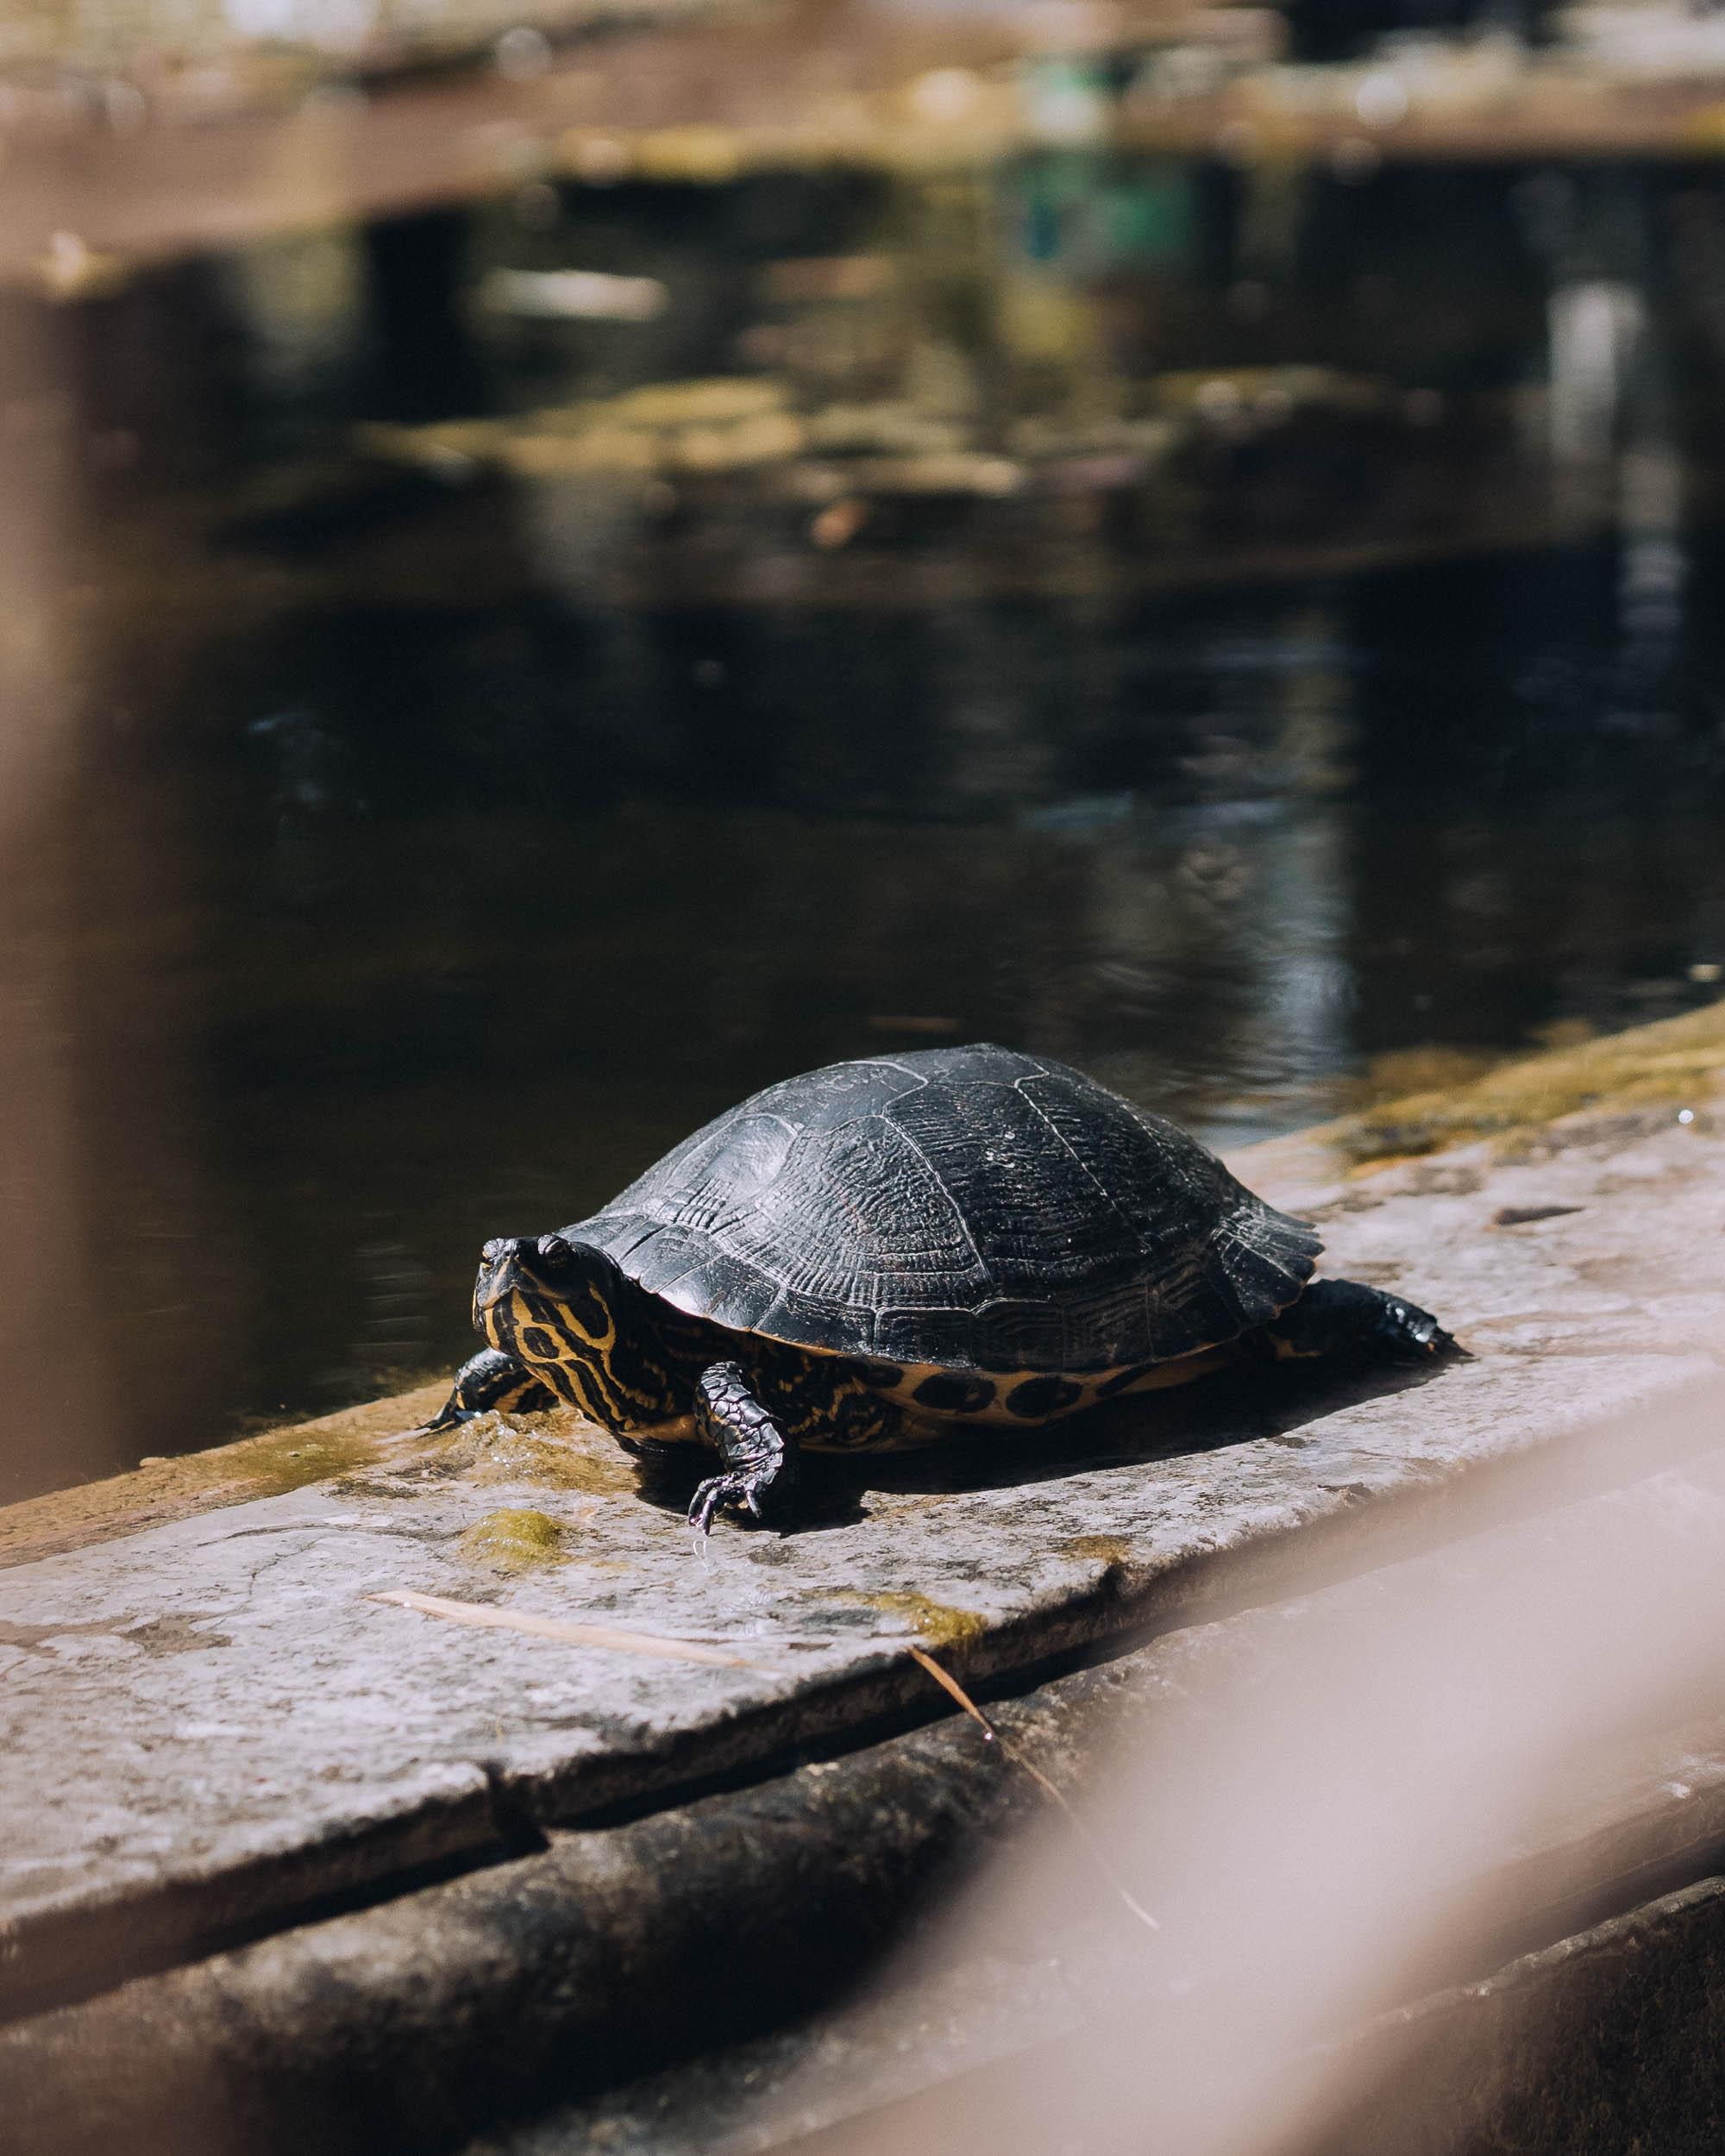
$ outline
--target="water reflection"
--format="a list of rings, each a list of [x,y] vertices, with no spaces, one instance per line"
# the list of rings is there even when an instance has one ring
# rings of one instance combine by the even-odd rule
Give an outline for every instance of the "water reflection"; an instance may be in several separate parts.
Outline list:
[[[1570,237],[1536,243],[1512,213],[1516,176],[1276,174],[1063,153],[918,189],[838,178],[705,190],[531,191],[468,220],[417,221],[227,264],[197,289],[239,343],[206,338],[195,393],[223,422],[207,436],[184,409],[160,442],[198,444],[172,475],[92,473],[101,508],[56,586],[73,638],[32,738],[74,742],[6,894],[48,891],[17,996],[48,1020],[10,1030],[11,1100],[38,1103],[30,1210],[66,1227],[53,1277],[89,1280],[72,1436],[3,1469],[15,1488],[224,1435],[245,1417],[327,1407],[462,1353],[473,1254],[482,1238],[579,1215],[704,1117],[787,1071],[869,1050],[989,1037],[1064,1056],[1219,1139],[1239,1142],[1331,1111],[1364,1057],[1421,1044],[1511,1049],[1556,1022],[1616,1025],[1700,997],[1725,950],[1725,768],[1716,542],[1692,498],[1711,465],[1682,358],[1699,318],[1644,279],[1634,323]],[[188,337],[186,284],[124,304]],[[605,316],[605,278],[649,281],[667,304]],[[505,282],[591,273],[579,309]],[[56,1338],[61,1302],[16,1294],[29,1338]],[[1423,222],[1416,287],[1403,213],[1440,199],[1449,222]],[[1714,230],[1687,191],[1688,246]]]

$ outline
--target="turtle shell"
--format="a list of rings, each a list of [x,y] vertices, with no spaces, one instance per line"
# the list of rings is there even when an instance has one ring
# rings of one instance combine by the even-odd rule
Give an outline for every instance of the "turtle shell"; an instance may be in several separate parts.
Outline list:
[[[840,1062],[774,1085],[725,1112],[672,1150],[594,1217],[563,1232],[603,1250],[640,1286],[692,1315],[812,1350],[961,1369],[1082,1373],[1169,1359],[1232,1338],[1270,1319],[1298,1297],[1322,1244],[1316,1231],[1250,1194],[1208,1150],[1177,1128],[1059,1062],[984,1044]]]

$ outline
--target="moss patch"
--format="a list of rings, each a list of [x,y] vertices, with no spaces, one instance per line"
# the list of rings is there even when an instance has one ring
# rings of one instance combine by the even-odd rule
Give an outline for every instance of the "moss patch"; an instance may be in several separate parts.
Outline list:
[[[0,1567],[136,1532],[212,1508],[280,1494],[365,1469],[392,1465],[425,1446],[413,1428],[435,1412],[448,1392],[447,1379],[399,1395],[179,1457],[153,1459],[130,1473],[34,1497],[0,1510]]]
[[[907,1620],[925,1646],[963,1646],[983,1635],[988,1620],[979,1613],[939,1602],[919,1592],[910,1590],[891,1590],[857,1595],[854,1599],[870,1608]]]
[[[524,1508],[502,1508],[481,1518],[464,1532],[458,1544],[463,1556],[472,1562],[512,1572],[563,1561],[565,1533],[561,1524],[543,1512]]]
[[[1428,1046],[1389,1051],[1369,1059],[1362,1070],[1347,1083],[1344,1096],[1352,1110],[1364,1113],[1384,1104],[1437,1092],[1450,1092],[1469,1086],[1509,1059],[1501,1054],[1434,1044]]]
[[[602,1495],[629,1494],[637,1485],[631,1461],[612,1438],[570,1411],[559,1409],[522,1422],[496,1412],[480,1416],[446,1439],[431,1466],[436,1476],[454,1476],[479,1486],[524,1483]]]
[[[373,1449],[352,1432],[320,1438],[305,1437],[289,1442],[297,1433],[292,1432],[254,1441],[254,1448],[242,1464],[260,1495],[298,1489],[349,1470],[371,1458]]]
[[[1445,1085],[1383,1103],[1328,1127],[1322,1136],[1356,1164],[1431,1152],[1449,1145],[1489,1138],[1513,1152],[1558,1119],[1584,1111],[1631,1112],[1664,1106],[1703,1106],[1715,1095],[1725,1070],[1725,1002],[1628,1032],[1580,1043],[1494,1069],[1467,1083]]]
[[[612,1438],[568,1409],[516,1421],[498,1414],[484,1416],[451,1432],[428,1438],[420,1427],[448,1396],[448,1379],[429,1384],[309,1422],[290,1425],[205,1451],[145,1462],[134,1472],[37,1496],[0,1510],[0,1568],[136,1532],[205,1511],[347,1477],[348,1488],[411,1498],[417,1478],[457,1478],[481,1485],[521,1482],[597,1495],[626,1495],[636,1488],[633,1465]]]
[[[1127,1538],[1105,1535],[1083,1535],[1067,1539],[1057,1545],[1061,1553],[1084,1559],[1098,1561],[1107,1566],[1122,1565],[1131,1558],[1132,1545]]]

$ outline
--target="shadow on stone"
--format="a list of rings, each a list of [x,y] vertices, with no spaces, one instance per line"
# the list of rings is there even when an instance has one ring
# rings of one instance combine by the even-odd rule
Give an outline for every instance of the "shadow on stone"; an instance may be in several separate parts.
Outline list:
[[[727,1514],[726,1524],[756,1533],[800,1535],[852,1525],[867,1516],[869,1493],[935,1496],[1037,1484],[1114,1468],[1124,1470],[1263,1440],[1297,1451],[1308,1442],[1301,1432],[1339,1409],[1415,1389],[1440,1378],[1459,1357],[1420,1366],[1246,1369],[1222,1373],[1189,1388],[1107,1403],[1047,1428],[1019,1432],[977,1424],[944,1441],[900,1451],[803,1454],[797,1495],[782,1517],[758,1522]],[[713,1467],[704,1447],[642,1446],[635,1462],[640,1497],[658,1510],[687,1512],[695,1486]]]

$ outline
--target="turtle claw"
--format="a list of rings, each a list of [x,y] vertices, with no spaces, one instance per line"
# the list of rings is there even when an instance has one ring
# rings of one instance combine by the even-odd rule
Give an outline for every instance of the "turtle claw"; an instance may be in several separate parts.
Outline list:
[[[687,1520],[690,1526],[703,1541],[710,1533],[712,1517],[724,1493],[723,1486],[727,1477],[718,1476],[705,1479],[698,1485],[688,1509]]]
[[[486,1349],[469,1359],[456,1375],[452,1390],[442,1407],[430,1421],[405,1434],[434,1434],[464,1425],[490,1408],[532,1413],[556,1405],[556,1396],[548,1385],[516,1358],[494,1349]]]
[[[688,1524],[704,1539],[710,1532],[712,1520],[720,1507],[729,1502],[741,1502],[756,1520],[762,1518],[758,1487],[759,1475],[744,1470],[727,1472],[705,1479],[697,1488],[688,1509]]]
[[[427,1436],[458,1427],[474,1419],[479,1410],[459,1408],[453,1396],[434,1418],[402,1433],[405,1436]]]
[[[743,1368],[733,1361],[711,1365],[703,1374],[697,1387],[696,1415],[700,1428],[719,1452],[724,1470],[699,1482],[689,1507],[688,1520],[703,1548],[714,1515],[725,1505],[737,1506],[758,1522],[764,1518],[763,1501],[770,1493],[781,1497],[795,1482],[794,1454],[767,1412],[750,1393]]]

